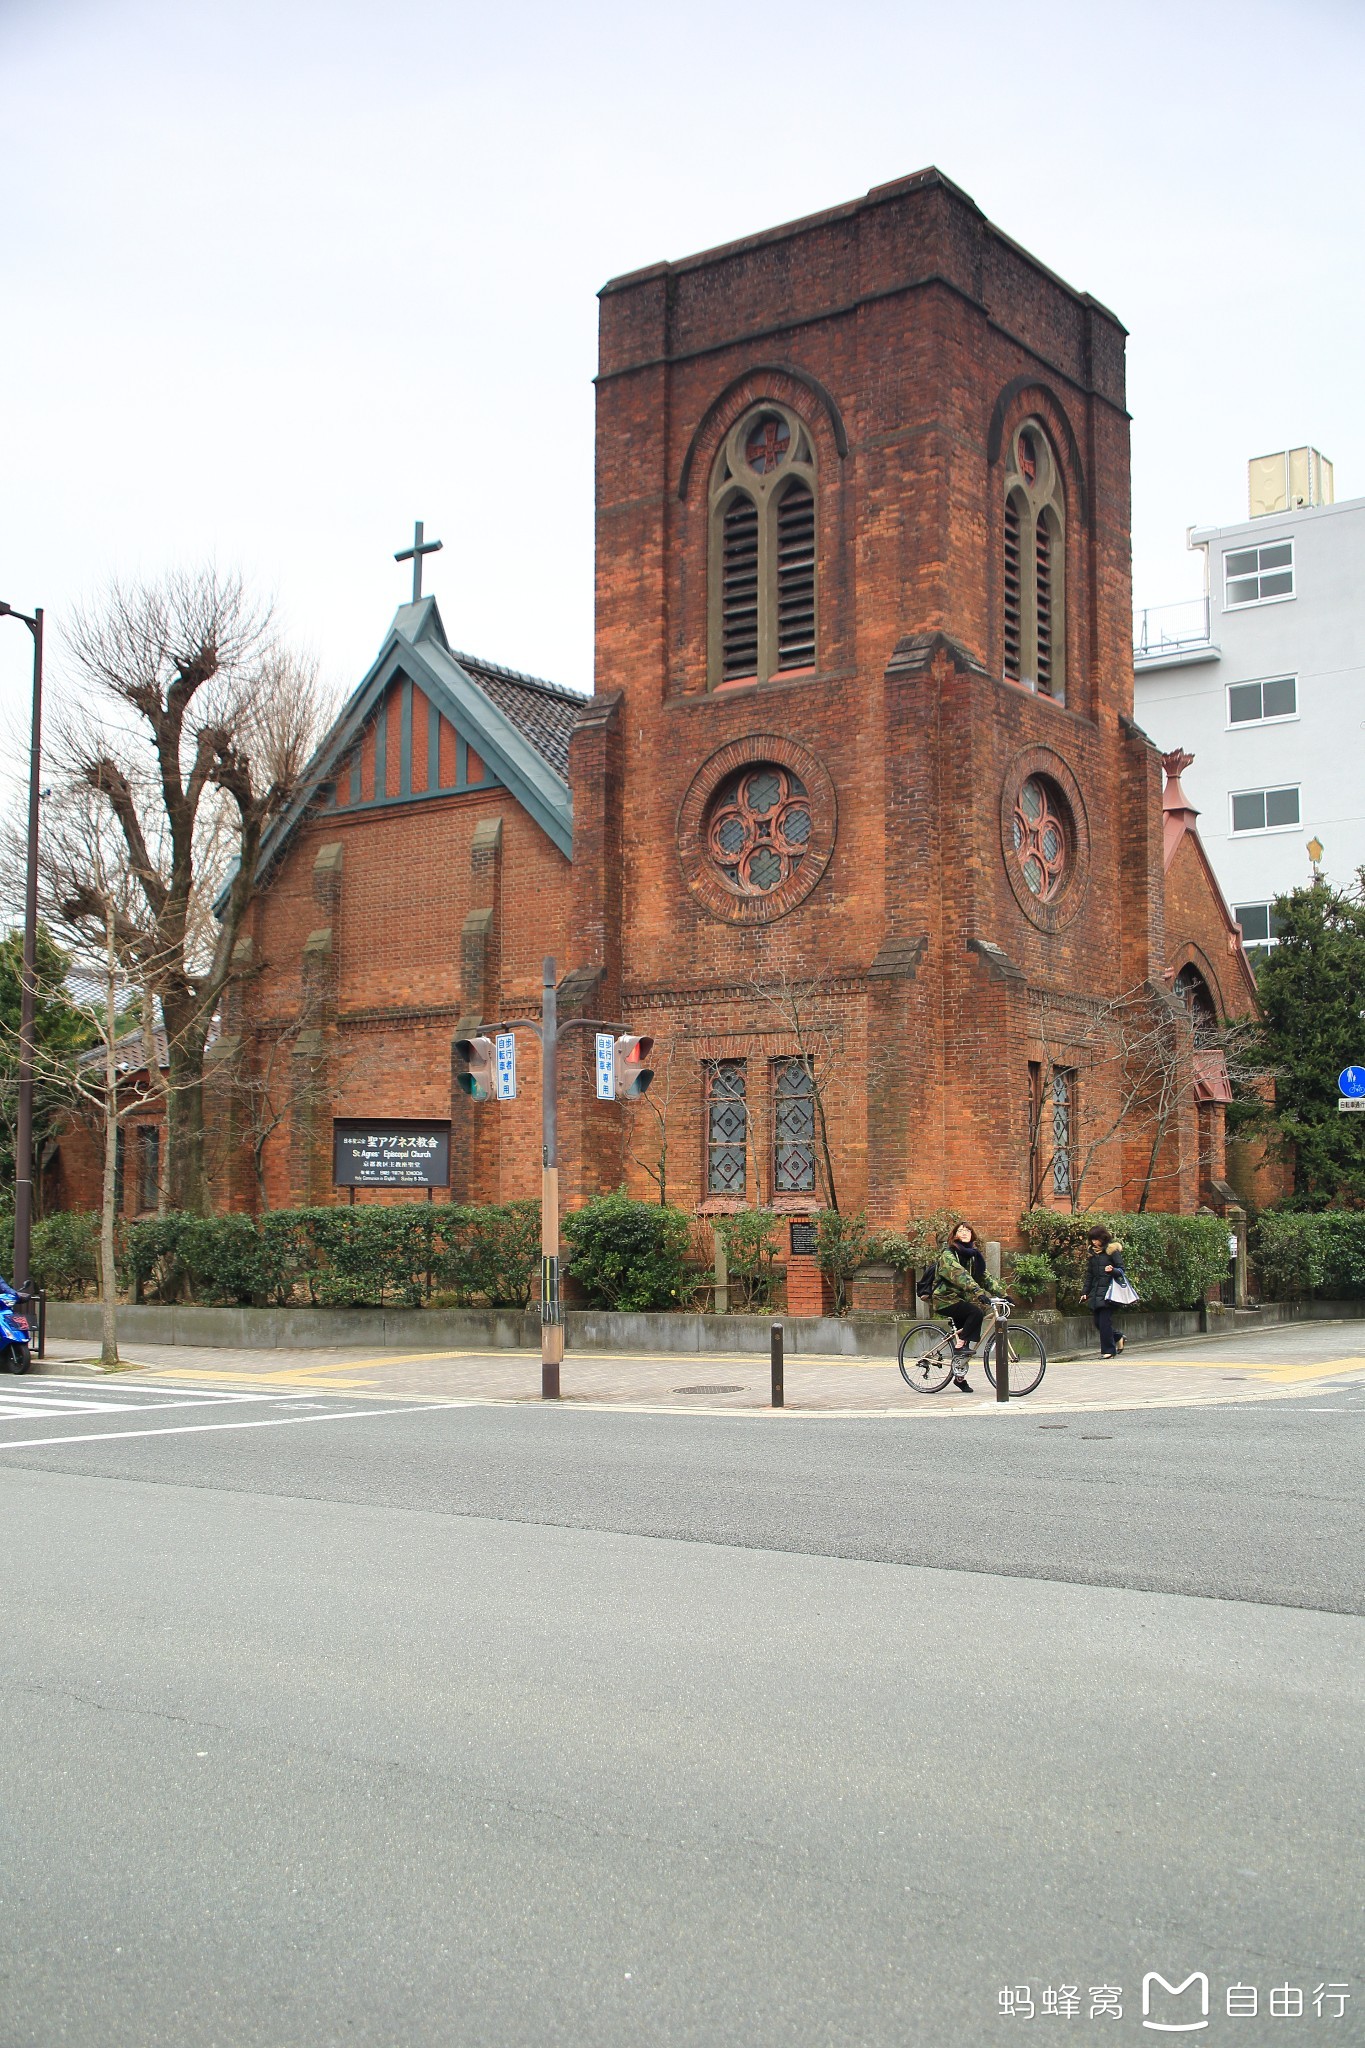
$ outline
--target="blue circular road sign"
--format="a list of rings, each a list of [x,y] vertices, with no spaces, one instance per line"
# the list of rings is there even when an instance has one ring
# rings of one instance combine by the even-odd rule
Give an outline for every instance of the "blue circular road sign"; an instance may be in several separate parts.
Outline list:
[[[1365,1066],[1353,1065],[1343,1069],[1339,1075],[1339,1088],[1343,1096],[1358,1098],[1365,1097]]]

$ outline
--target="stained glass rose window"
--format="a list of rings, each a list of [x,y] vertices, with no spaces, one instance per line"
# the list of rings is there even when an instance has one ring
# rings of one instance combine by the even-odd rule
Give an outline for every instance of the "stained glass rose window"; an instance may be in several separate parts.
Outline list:
[[[718,789],[711,803],[706,830],[707,850],[727,887],[739,896],[769,896],[795,873],[806,855],[813,827],[807,788],[793,772],[773,764],[759,762],[730,777]]]
[[[1059,894],[1067,878],[1072,837],[1068,807],[1059,789],[1049,778],[1035,774],[1024,781],[1016,800],[1013,825],[1014,856],[1028,890],[1042,902],[1049,902]]]

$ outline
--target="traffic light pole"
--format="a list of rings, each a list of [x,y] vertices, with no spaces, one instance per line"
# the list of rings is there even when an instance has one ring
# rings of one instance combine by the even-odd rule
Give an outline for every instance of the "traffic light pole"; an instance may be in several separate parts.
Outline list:
[[[557,1057],[559,1032],[583,1028],[609,1030],[614,1034],[616,1061],[625,1063],[625,1086],[616,1081],[621,1066],[613,1067],[613,1084],[627,1100],[645,1092],[654,1075],[640,1063],[653,1043],[652,1039],[617,1035],[623,1028],[598,1019],[570,1018],[561,1028],[557,1014],[556,961],[548,957],[543,960],[541,1019],[519,1018],[485,1028],[485,1035],[453,1042],[465,1070],[456,1077],[461,1090],[475,1101],[488,1101],[495,1088],[501,1097],[501,1066],[494,1080],[495,1042],[486,1033],[502,1034],[524,1027],[539,1038],[542,1052],[541,1347],[543,1400],[560,1399],[560,1369],[564,1354],[564,1329],[560,1282],[559,1207],[557,1125]],[[506,1100],[515,1094],[514,1066],[513,1081]]]
[[[560,1369],[564,1353],[564,1330],[559,1280],[559,1218],[557,1128],[557,1044],[558,1040],[556,962],[548,957],[543,962],[541,1039],[542,1053],[542,1123],[543,1131],[541,1332],[542,1399],[557,1400],[560,1396]]]

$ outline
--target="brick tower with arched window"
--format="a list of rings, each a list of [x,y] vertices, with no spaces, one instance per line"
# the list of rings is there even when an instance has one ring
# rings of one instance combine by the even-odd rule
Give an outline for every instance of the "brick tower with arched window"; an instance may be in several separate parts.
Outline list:
[[[961,190],[930,169],[820,215],[615,280],[602,291],[597,396],[597,693],[572,742],[575,907],[568,1003],[654,1034],[658,1114],[603,1109],[569,1086],[565,1148],[571,1196],[626,1178],[645,1194],[666,1131],[668,1198],[706,1216],[759,1205],[800,1215],[830,1201],[890,1227],[950,1203],[1006,1239],[1029,1202],[1192,1207],[1200,1179],[1189,1023],[1166,978],[1160,759],[1132,720],[1128,425],[1122,325],[995,229]],[[1115,1049],[1136,1015],[1184,1062],[1177,1111],[1162,1121]],[[1210,950],[1227,963],[1216,1001],[1224,1015],[1250,1000],[1224,912],[1209,899]]]

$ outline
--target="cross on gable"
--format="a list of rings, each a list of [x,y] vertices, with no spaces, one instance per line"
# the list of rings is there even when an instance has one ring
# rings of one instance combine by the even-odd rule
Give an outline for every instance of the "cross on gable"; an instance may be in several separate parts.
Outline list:
[[[394,560],[400,562],[411,559],[413,563],[413,579],[412,602],[416,604],[421,599],[422,569],[422,557],[441,550],[443,543],[439,540],[429,543],[424,543],[424,523],[418,520],[415,524],[413,546],[395,553]]]

